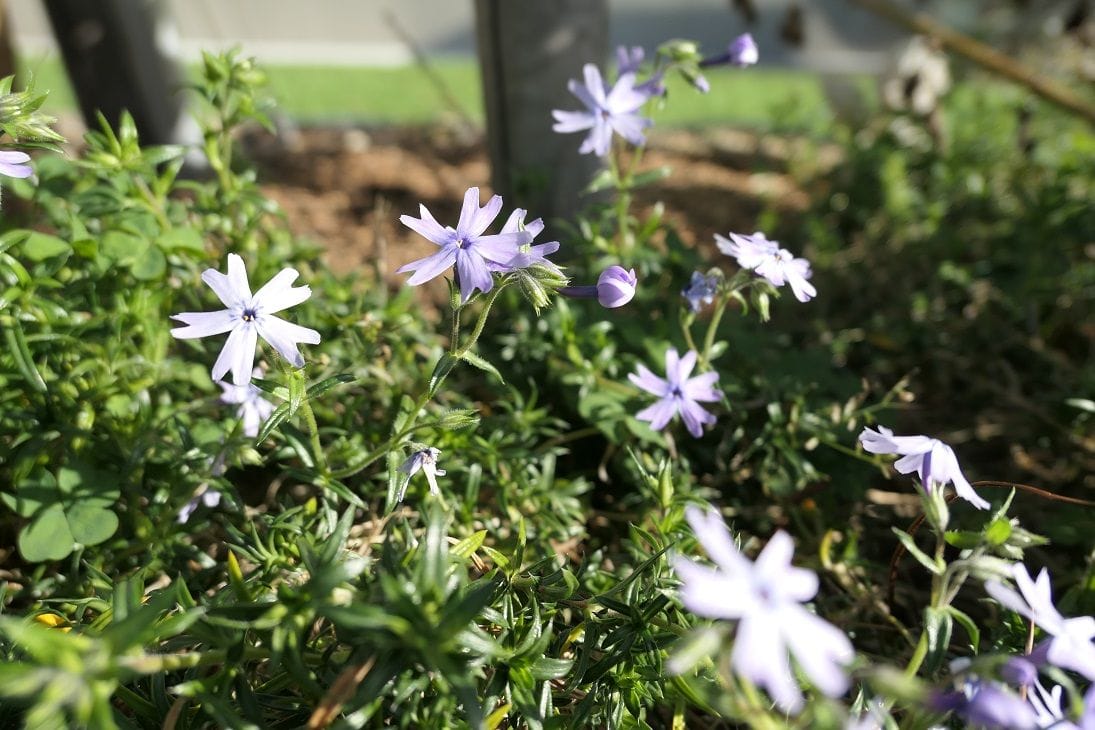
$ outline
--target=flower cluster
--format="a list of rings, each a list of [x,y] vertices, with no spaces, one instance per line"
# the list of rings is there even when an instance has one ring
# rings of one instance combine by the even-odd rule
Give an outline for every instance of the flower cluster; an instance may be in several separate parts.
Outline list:
[[[502,233],[488,235],[484,233],[499,214],[503,204],[502,198],[496,194],[481,209],[479,189],[473,186],[466,191],[459,219],[455,228],[439,224],[425,206],[420,204],[420,218],[404,215],[400,216],[400,222],[441,248],[438,252],[400,267],[397,272],[413,272],[407,283],[414,286],[434,279],[450,267],[455,265],[463,302],[467,302],[475,291],[489,292],[493,287],[493,272],[503,272],[554,252],[559,244],[544,244],[535,253],[531,249],[523,250],[543,227],[540,221],[535,221],[535,228],[519,228],[525,213],[522,209],[514,212]]]
[[[769,241],[763,233],[757,232],[750,236],[730,233],[728,238],[715,234],[716,243],[720,251],[735,258],[741,267],[755,272],[777,288],[789,283],[796,299],[801,302],[806,302],[817,295],[816,289],[808,281],[812,275],[810,264],[806,259],[794,257],[788,250],[780,247],[777,241]]]

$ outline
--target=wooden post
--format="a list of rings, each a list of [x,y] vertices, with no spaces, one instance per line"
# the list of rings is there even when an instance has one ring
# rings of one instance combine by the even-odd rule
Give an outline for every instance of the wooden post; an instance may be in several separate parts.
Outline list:
[[[43,0],[88,128],[99,128],[95,111],[100,111],[115,126],[124,108],[132,114],[143,144],[161,144],[195,141],[181,138],[187,131],[184,99],[179,91],[184,79],[182,69],[163,41],[173,36],[167,19],[159,10],[160,3],[140,0]]]
[[[568,79],[582,79],[581,67],[587,62],[602,66],[608,55],[608,0],[476,0],[477,39],[485,103],[493,188],[506,199],[506,208],[525,207],[531,220],[542,216],[549,229],[543,240],[550,240],[554,218],[571,218],[585,203],[580,193],[604,163],[593,155],[578,155],[581,134],[561,135],[552,131],[552,109],[580,109],[582,104],[567,90]]]

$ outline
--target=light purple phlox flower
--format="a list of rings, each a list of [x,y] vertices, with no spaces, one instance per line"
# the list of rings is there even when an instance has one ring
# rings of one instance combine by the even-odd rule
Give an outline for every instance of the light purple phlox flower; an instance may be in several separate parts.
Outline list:
[[[724,52],[701,60],[699,65],[703,67],[726,64],[744,67],[756,64],[759,59],[759,50],[751,34],[746,33],[737,37],[729,44]]]
[[[638,387],[658,397],[659,401],[637,413],[635,418],[650,422],[651,429],[662,430],[673,417],[679,413],[689,432],[697,439],[703,435],[703,425],[715,423],[716,417],[701,407],[698,402],[719,402],[723,394],[714,387],[718,379],[718,372],[708,372],[689,378],[699,355],[692,349],[681,358],[675,348],[670,347],[665,354],[666,379],[658,377],[642,364],[637,365],[638,372],[629,374],[629,380]]]
[[[447,471],[436,468],[437,460],[441,453],[439,449],[431,446],[411,454],[398,469],[406,475],[407,483],[418,471],[422,471],[426,477],[431,494],[439,496],[440,492],[436,479],[437,476],[445,476]],[[402,501],[406,490],[406,482],[398,494],[397,501]]]
[[[627,270],[618,265],[611,265],[602,271],[598,278],[598,283],[594,285],[569,286],[558,289],[558,293],[571,298],[597,298],[599,303],[606,308],[617,308],[623,306],[632,300],[636,292],[637,276],[634,269]]]
[[[295,367],[303,367],[304,361],[296,343],[319,344],[320,336],[317,331],[291,323],[272,315],[309,299],[311,291],[308,286],[292,287],[299,274],[294,268],[284,268],[252,296],[243,259],[235,254],[228,254],[228,275],[211,268],[204,271],[201,277],[227,308],[216,312],[184,313],[171,316],[187,326],[171,329],[171,335],[182,340],[230,333],[212,369],[212,379],[219,382],[229,370],[236,385],[244,385],[249,382],[253,370],[257,341],[260,336]]]
[[[543,220],[539,218],[527,223],[523,222],[528,211],[517,207],[511,214],[503,226],[500,233],[508,234],[526,231],[531,237],[529,243],[517,246],[517,251],[511,259],[502,265],[488,260],[488,265],[491,270],[504,273],[518,269],[538,265],[546,267],[557,273],[562,274],[561,270],[553,262],[549,261],[546,257],[557,252],[560,247],[560,242],[554,241],[533,245],[531,241],[542,232],[545,226]]]
[[[31,158],[27,153],[13,150],[4,150],[0,152],[0,174],[15,178],[26,178],[33,174],[33,170],[31,166],[24,164],[29,162]]]
[[[716,568],[711,568],[680,556],[673,559],[673,567],[682,581],[681,598],[684,607],[701,617],[739,620],[730,662],[737,673],[766,690],[783,710],[794,714],[803,707],[803,699],[788,658],[789,652],[816,688],[829,697],[839,696],[847,690],[849,682],[845,668],[854,658],[854,648],[845,633],[800,605],[816,596],[819,584],[817,576],[812,571],[792,566],[793,540],[786,532],[779,531],[772,537],[754,562],[750,562],[738,549],[724,522],[717,512],[691,506],[686,509],[686,518]]]
[[[712,303],[717,292],[720,278],[717,274],[705,275],[698,271],[694,271],[689,286],[682,290],[682,294],[692,312],[698,312],[705,305]]]
[[[220,400],[224,403],[237,405],[237,416],[242,419],[243,434],[251,438],[257,436],[261,425],[271,414],[274,409],[274,405],[262,396],[262,391],[252,382],[242,385],[237,385],[220,380],[219,384],[223,390]],[[252,377],[261,377],[263,371],[259,368],[255,368],[252,372]]]
[[[604,308],[618,308],[630,302],[635,295],[637,283],[637,275],[634,269],[626,270],[622,267],[617,265],[610,265],[599,275],[596,287],[598,301]]]
[[[1035,650],[1035,654],[1044,653],[1045,659],[1052,665],[1080,673],[1090,680],[1095,680],[1095,618],[1088,616],[1065,619],[1053,604],[1049,574],[1043,567],[1036,580],[1032,580],[1025,565],[1017,563],[1012,566],[1012,575],[1019,592],[995,580],[987,581],[985,587],[988,594],[1002,605],[1032,621],[1052,637],[1042,642]]]
[[[529,230],[513,231],[491,235],[483,235],[488,226],[494,221],[502,207],[502,198],[496,194],[481,209],[479,205],[479,188],[473,187],[466,191],[459,219],[456,228],[440,225],[424,205],[420,205],[420,218],[404,215],[400,216],[400,222],[440,247],[439,251],[427,257],[408,263],[397,269],[397,273],[414,272],[407,282],[413,287],[431,280],[455,264],[460,286],[462,301],[467,302],[476,289],[487,293],[493,286],[492,265],[504,266],[518,255],[520,247],[531,242],[533,235]]]
[[[609,150],[613,131],[634,145],[642,145],[645,141],[644,129],[651,125],[652,121],[640,116],[637,112],[650,99],[650,91],[637,88],[635,74],[631,72],[621,74],[611,89],[606,85],[597,67],[591,63],[584,66],[584,84],[572,79],[568,84],[568,88],[586,107],[585,111],[552,110],[556,121],[552,130],[562,133],[568,133],[591,130],[578,151],[583,154],[592,152],[598,156],[605,156]]]
[[[731,233],[729,239],[715,233],[716,242],[720,251],[735,258],[742,268],[752,270],[778,288],[786,283],[790,285],[797,300],[805,303],[817,295],[816,289],[808,280],[813,276],[809,262],[803,258],[796,258],[788,250],[781,248],[777,242],[768,240],[763,233],[758,232],[750,236]]]
[[[935,485],[942,486],[952,481],[958,495],[980,509],[986,509],[991,505],[976,493],[962,472],[953,449],[942,441],[922,435],[914,436],[894,436],[891,430],[879,424],[877,432],[867,427],[859,434],[859,440],[865,450],[875,454],[893,454],[903,456],[894,463],[894,468],[901,474],[916,473],[924,489],[930,491]]]

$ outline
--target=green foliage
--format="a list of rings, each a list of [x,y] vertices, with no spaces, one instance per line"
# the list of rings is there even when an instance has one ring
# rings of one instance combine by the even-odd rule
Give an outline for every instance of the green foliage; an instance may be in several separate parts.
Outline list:
[[[1063,304],[1090,304],[1091,289],[1082,241],[1091,228],[1089,136],[1045,137],[1046,150],[1020,162],[1003,154],[1003,141],[958,137],[950,152],[904,148],[882,131],[870,146],[855,138],[802,220],[781,222],[789,241],[813,240],[819,297],[804,310],[749,273],[726,271],[711,309],[689,313],[677,294],[691,272],[724,265],[682,245],[658,207],[638,217],[631,196],[667,172],[641,173],[626,154],[598,182],[616,196],[572,227],[570,279],[585,283],[609,262],[637,268],[641,281],[634,303],[608,314],[591,302],[560,301],[561,277],[546,269],[499,276],[492,291],[461,304],[455,285],[444,336],[429,328],[411,288],[392,293],[377,275],[341,280],[316,263],[318,252],[294,241],[235,147],[240,124],[268,124],[254,63],[232,53],[205,57],[197,84],[209,180],[181,180],[185,149],[142,147],[131,118],[89,132],[79,159],[36,158],[37,185],[15,185],[22,212],[3,219],[0,234],[0,531],[9,536],[0,599],[0,727],[382,727],[679,727],[713,718],[765,727],[840,727],[850,716],[841,701],[815,697],[799,719],[786,718],[729,667],[732,624],[703,621],[682,608],[671,558],[701,552],[683,518],[686,505],[712,500],[721,505],[746,553],[779,528],[795,532],[799,561],[824,577],[813,609],[854,635],[861,710],[875,692],[906,725],[923,724],[927,688],[949,680],[948,660],[975,655],[987,673],[1026,641],[1022,627],[988,620],[973,585],[1046,541],[1024,527],[1074,541],[1090,516],[1045,525],[1023,508],[1027,489],[978,518],[937,491],[912,502],[926,517],[925,536],[864,495],[875,462],[854,449],[856,430],[918,398],[944,413],[922,430],[969,427],[1000,412],[984,392],[966,389],[979,347],[1042,390],[1019,408],[1043,426],[1009,419],[1007,437],[1044,451],[1068,487],[1083,480],[1064,445],[1080,443],[1089,418],[1076,319]],[[173,340],[171,314],[211,308],[201,271],[221,268],[227,252],[243,255],[255,284],[292,265],[315,294],[292,315],[323,334],[299,369],[262,350],[267,371],[253,383],[276,406],[256,436],[249,438],[207,374],[221,342]],[[694,440],[677,423],[658,433],[633,415],[649,401],[626,380],[639,364],[658,365],[668,346],[700,352],[699,369],[719,372],[718,426]],[[440,495],[401,466],[413,453],[439,449]],[[962,462],[977,475],[1016,471],[961,445]],[[1087,574],[1068,600],[1090,606],[1093,583]],[[913,571],[917,579],[892,589],[897,571]],[[38,97],[24,98],[21,115],[32,119]]]

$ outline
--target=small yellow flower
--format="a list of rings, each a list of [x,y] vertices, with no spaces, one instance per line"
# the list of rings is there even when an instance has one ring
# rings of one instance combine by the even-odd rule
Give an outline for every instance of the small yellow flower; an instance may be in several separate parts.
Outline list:
[[[42,625],[49,628],[57,628],[66,633],[71,631],[71,626],[69,626],[67,620],[62,616],[52,613],[44,613],[34,616],[33,620]]]

